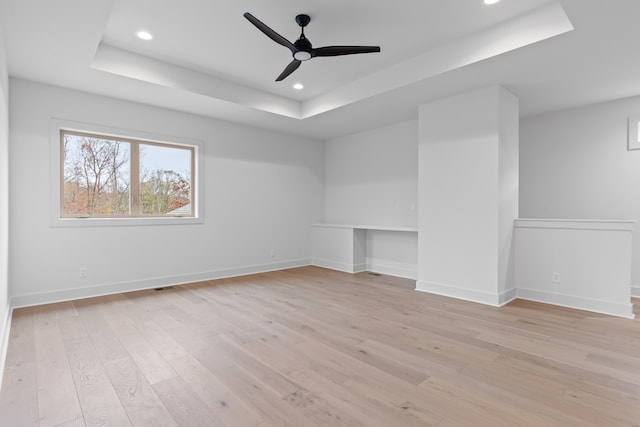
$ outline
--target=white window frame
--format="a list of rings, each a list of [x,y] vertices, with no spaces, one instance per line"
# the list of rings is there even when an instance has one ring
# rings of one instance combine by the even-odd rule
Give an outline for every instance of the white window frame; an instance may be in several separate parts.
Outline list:
[[[51,119],[50,124],[50,226],[56,227],[136,226],[141,225],[175,225],[200,224],[204,222],[203,201],[203,171],[204,145],[201,141],[180,137],[155,134],[147,132],[120,129],[102,125],[89,124],[58,119]],[[161,144],[190,146],[194,148],[194,169],[192,173],[195,189],[193,193],[193,216],[183,217],[179,216],[159,217],[142,216],[136,217],[61,217],[62,189],[60,184],[61,180],[63,164],[61,160],[61,130],[83,133],[93,134],[97,136],[113,137],[125,140],[135,140],[141,143]]]
[[[640,115],[636,115],[628,117],[628,150],[640,150]]]

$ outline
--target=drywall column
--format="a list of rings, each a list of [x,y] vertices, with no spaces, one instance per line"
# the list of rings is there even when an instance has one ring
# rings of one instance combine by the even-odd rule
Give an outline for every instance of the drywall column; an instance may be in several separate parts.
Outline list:
[[[513,224],[518,215],[518,99],[502,87],[491,87],[420,106],[419,117],[419,249],[417,290],[439,294],[494,305],[502,305],[515,297],[513,274]]]
[[[10,307],[8,265],[8,248],[9,244],[8,237],[9,228],[8,221],[9,197],[9,175],[8,171],[9,163],[8,159],[9,151],[8,147],[9,141],[8,122],[9,124],[8,101],[9,92],[8,87],[8,72],[2,30],[0,27],[0,384],[1,386],[9,335],[11,311]]]

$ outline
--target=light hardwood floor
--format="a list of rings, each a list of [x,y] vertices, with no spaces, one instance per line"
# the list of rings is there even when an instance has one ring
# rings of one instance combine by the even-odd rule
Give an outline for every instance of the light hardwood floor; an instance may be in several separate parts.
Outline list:
[[[395,427],[400,426],[585,426],[604,427],[640,425],[640,322],[528,302],[517,301],[500,309],[412,291],[413,281],[364,273],[351,275],[310,267],[187,285],[159,291],[149,290],[15,310],[0,401],[0,426],[236,426],[240,427],[305,426]]]

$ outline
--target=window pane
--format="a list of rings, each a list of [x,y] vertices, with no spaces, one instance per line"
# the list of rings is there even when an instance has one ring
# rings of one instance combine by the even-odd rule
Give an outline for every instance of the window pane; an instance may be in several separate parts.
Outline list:
[[[130,210],[130,172],[129,168],[130,148],[129,143],[88,136],[65,133],[63,140],[63,165],[64,170],[63,189],[63,216],[119,216],[128,215]]]
[[[137,140],[125,137],[116,137],[61,129],[61,160],[62,174],[60,182],[61,196],[61,217],[124,218],[149,217],[194,217],[194,177],[195,146]]]
[[[188,148],[171,147],[155,145],[140,144],[140,207],[142,215],[175,215],[192,216],[192,189],[191,176],[192,149]]]

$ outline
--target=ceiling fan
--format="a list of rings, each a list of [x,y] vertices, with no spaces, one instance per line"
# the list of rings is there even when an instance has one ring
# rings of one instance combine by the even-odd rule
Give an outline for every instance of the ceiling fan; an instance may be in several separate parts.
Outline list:
[[[313,48],[311,43],[306,37],[304,33],[304,29],[309,23],[311,19],[307,14],[298,14],[295,19],[302,30],[299,39],[292,43],[269,27],[261,21],[248,12],[242,15],[267,36],[277,43],[289,49],[293,55],[293,59],[275,81],[282,81],[297,69],[301,65],[302,61],[306,61],[316,57],[325,57],[365,53],[380,52],[380,46],[329,46],[317,48]]]

